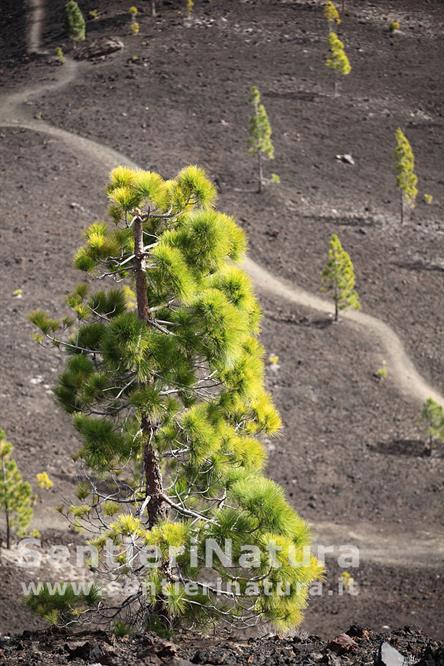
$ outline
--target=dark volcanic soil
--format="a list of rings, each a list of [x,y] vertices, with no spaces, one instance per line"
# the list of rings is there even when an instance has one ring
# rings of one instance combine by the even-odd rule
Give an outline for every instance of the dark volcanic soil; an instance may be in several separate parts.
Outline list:
[[[208,641],[197,636],[189,635],[180,636],[178,643],[171,643],[148,634],[132,638],[117,640],[101,632],[86,632],[73,636],[63,631],[28,632],[12,640],[0,640],[0,661],[3,656],[9,666],[25,663],[30,666],[36,664],[52,665],[69,663],[80,666],[86,663],[107,664],[111,666],[119,666],[129,664],[133,666],[190,666],[194,664],[254,664],[258,666],[273,666],[292,664],[311,666],[318,663],[336,665],[344,664],[357,665],[380,663],[379,658],[408,658],[408,663],[420,666],[438,666],[443,663],[444,647],[418,633],[407,629],[379,634],[352,625],[347,634],[342,634],[327,643],[315,636],[290,638],[283,640],[272,636],[257,640],[234,640],[228,635]]]
[[[319,3],[277,0],[198,2],[191,27],[186,27],[175,3],[169,2],[154,21],[143,2],[140,36],[129,35],[126,2],[83,1],[82,9],[101,8],[101,19],[88,23],[91,39],[101,34],[119,35],[126,42],[124,51],[101,62],[82,63],[78,79],[67,88],[34,100],[28,107],[48,122],[116,148],[142,165],[170,176],[189,161],[202,164],[221,186],[220,207],[235,214],[250,236],[250,254],[272,272],[316,293],[330,233],[337,231],[355,263],[363,308],[389,323],[402,338],[419,371],[437,387],[443,389],[444,273],[443,87],[442,76],[444,6],[437,0],[391,0],[351,2],[341,28],[353,67],[338,99],[331,96],[332,80],[324,65],[326,30]],[[433,636],[443,638],[444,592],[442,579],[444,459],[442,450],[427,457],[417,421],[420,405],[399,393],[391,377],[379,383],[373,375],[385,360],[378,346],[350,323],[334,324],[312,311],[264,298],[263,340],[268,351],[280,355],[280,370],[268,372],[268,382],[285,421],[282,436],[269,445],[269,474],[284,484],[297,510],[313,524],[322,544],[330,534],[333,542],[360,545],[363,559],[353,575],[361,589],[357,597],[324,596],[312,600],[303,628],[327,636],[344,629],[352,621],[380,630],[383,625],[415,624]],[[77,470],[70,457],[79,445],[67,419],[55,406],[49,391],[62,360],[33,345],[26,314],[35,307],[62,312],[64,296],[78,278],[70,262],[86,224],[104,213],[106,170],[100,163],[78,157],[58,140],[27,130],[0,128],[2,193],[0,239],[1,319],[0,330],[0,423],[15,446],[19,466],[28,478],[45,468],[56,483],[48,504],[53,507],[72,492]],[[248,87],[255,82],[261,87],[274,130],[276,160],[268,169],[281,175],[282,185],[255,195],[253,164],[245,149],[248,117]],[[3,91],[51,79],[56,70],[49,58],[23,59],[23,25],[14,2],[1,3],[9,22],[0,20]],[[399,227],[392,161],[393,132],[400,125],[406,130],[416,154],[421,196],[409,224]],[[1,564],[0,631],[19,630],[31,620],[19,607],[20,572]],[[61,41],[62,2],[51,0],[44,30],[45,45],[51,52]],[[57,515],[46,506],[37,506],[37,524],[43,528],[61,523]],[[402,33],[391,37],[386,28],[390,19],[400,17]],[[354,166],[336,160],[336,154],[352,153]],[[330,563],[329,580],[334,587],[339,571]],[[434,195],[432,207],[421,202],[425,191]],[[12,296],[17,287],[23,289],[23,298]]]

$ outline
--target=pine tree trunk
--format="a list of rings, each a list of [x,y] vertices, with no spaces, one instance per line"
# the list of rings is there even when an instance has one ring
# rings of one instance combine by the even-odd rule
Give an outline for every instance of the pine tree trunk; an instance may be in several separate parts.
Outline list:
[[[338,95],[339,88],[339,84],[337,75],[335,75],[334,84],[334,97],[336,98]]]
[[[2,459],[2,480],[4,488],[4,505],[6,528],[6,548],[9,550],[11,546],[11,531],[10,526],[9,505],[7,497],[7,485],[6,474],[5,461],[6,460]]]
[[[337,322],[339,318],[339,296],[337,287],[335,287],[334,298],[335,310],[335,314],[334,321]]]
[[[145,494],[151,498],[147,506],[148,522],[150,528],[160,521],[165,515],[163,499],[163,488],[162,479],[158,457],[155,449],[152,444],[152,440],[154,435],[154,428],[145,415],[142,416],[141,427],[145,438],[143,463],[145,480]]]
[[[402,190],[400,190],[400,209],[401,225],[405,224],[404,223],[404,195]]]
[[[154,525],[164,516],[162,478],[157,453],[153,445],[153,439],[155,428],[146,415],[142,413],[141,428],[143,435],[143,469],[145,480],[146,497],[150,497],[147,509],[150,528]],[[134,221],[133,231],[134,235],[134,248],[136,272],[136,287],[137,309],[139,319],[148,322],[150,317],[148,301],[146,271],[146,260],[144,251],[143,230],[142,220],[137,217]]]
[[[153,17],[156,17],[156,0],[152,0],[151,2],[152,14]]]
[[[262,193],[263,183],[263,164],[262,155],[260,151],[258,153],[258,193]]]

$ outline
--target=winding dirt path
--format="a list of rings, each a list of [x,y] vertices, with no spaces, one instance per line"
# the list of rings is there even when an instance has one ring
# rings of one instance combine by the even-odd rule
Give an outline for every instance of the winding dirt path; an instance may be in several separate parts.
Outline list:
[[[140,167],[124,155],[107,146],[50,125],[43,121],[34,119],[24,104],[30,99],[47,92],[54,92],[76,80],[81,65],[67,57],[65,65],[57,68],[54,80],[36,87],[30,86],[19,92],[0,97],[0,126],[25,128],[60,139],[76,153],[86,154],[91,158],[102,164],[107,170],[121,164],[136,168]],[[342,319],[358,325],[365,335],[377,341],[385,358],[390,378],[396,383],[400,391],[407,397],[422,404],[429,396],[444,407],[444,397],[421,376],[406,352],[400,339],[390,326],[373,316],[362,312],[350,311],[342,313]],[[247,257],[243,265],[259,290],[279,298],[329,315],[333,315],[333,304],[275,276]]]
[[[444,558],[444,534],[424,531],[416,533],[404,531],[397,533],[384,524],[379,530],[375,525],[350,525],[320,522],[312,525],[316,543],[337,546],[342,543],[351,543],[359,547],[361,559],[387,564],[424,567],[441,565]],[[34,119],[26,103],[32,98],[47,92],[53,92],[68,85],[76,79],[81,68],[77,62],[67,57],[65,64],[56,69],[54,79],[50,82],[27,87],[21,91],[0,96],[0,126],[29,129],[59,139],[76,154],[86,154],[109,170],[120,164],[135,168],[141,168],[124,155],[107,146],[50,125],[42,120]],[[408,356],[400,339],[390,326],[377,318],[365,313],[352,311],[343,313],[342,318],[348,323],[360,327],[365,335],[377,341],[385,357],[390,377],[406,397],[419,403],[431,397],[444,407],[444,397],[423,379]],[[243,265],[260,291],[286,301],[330,315],[333,315],[333,304],[273,275],[247,257]],[[41,38],[45,12],[45,0],[28,0],[30,12],[28,36],[28,52],[41,53]]]

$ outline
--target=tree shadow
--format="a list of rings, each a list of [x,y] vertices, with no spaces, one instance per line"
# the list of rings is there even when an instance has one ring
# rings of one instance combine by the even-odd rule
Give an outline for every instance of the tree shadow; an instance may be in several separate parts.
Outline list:
[[[437,446],[430,448],[426,441],[422,439],[410,439],[396,438],[389,441],[381,441],[370,448],[377,452],[386,455],[401,456],[421,458],[444,458],[444,447]]]
[[[338,226],[349,227],[356,227],[371,228],[377,226],[377,220],[374,218],[361,215],[347,216],[342,217],[340,216],[326,215],[318,214],[320,215],[307,214],[302,216],[306,219],[309,219],[314,222],[318,222],[328,224],[334,224]]]
[[[440,272],[444,273],[444,263],[433,263],[432,261],[422,260],[419,259],[417,260],[398,262],[393,262],[396,267],[412,271]]]
[[[287,324],[299,327],[303,327],[320,329],[324,329],[328,328],[335,323],[333,317],[329,316],[322,316],[310,318],[306,317],[297,317],[293,315],[286,316],[284,313],[273,313],[268,311],[264,311],[264,315],[269,319],[276,322]]]

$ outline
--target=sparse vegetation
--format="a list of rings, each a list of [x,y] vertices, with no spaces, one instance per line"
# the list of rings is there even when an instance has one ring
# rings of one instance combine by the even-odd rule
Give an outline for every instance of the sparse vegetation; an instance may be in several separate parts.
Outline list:
[[[401,26],[399,21],[398,20],[394,20],[390,22],[389,27],[390,32],[393,33],[397,31],[399,31]]]
[[[61,63],[59,64],[64,64],[65,62],[65,58],[63,50],[61,47],[56,47],[55,52],[54,51],[56,59]]]
[[[423,196],[424,203],[427,205],[432,205],[433,201],[433,195],[429,194],[430,193],[425,193]]]
[[[131,32],[135,35],[139,34],[140,30],[140,24],[136,21],[132,21],[130,25]]]
[[[333,0],[327,0],[324,9],[324,15],[328,23],[329,31],[332,31],[334,24],[339,25],[341,22],[340,14]]]
[[[421,413],[421,420],[425,428],[428,439],[428,445],[431,450],[435,442],[439,442],[440,444],[444,444],[444,409],[436,401],[429,397],[424,404]]]
[[[410,208],[414,208],[418,192],[417,186],[418,180],[415,171],[415,160],[413,151],[409,141],[402,130],[398,128],[395,134],[395,139],[396,143],[395,150],[395,160],[396,182],[400,192],[400,212],[401,224],[403,224],[405,217],[405,205],[407,204]]]
[[[345,50],[344,44],[334,31],[330,32],[328,38],[329,54],[326,61],[326,66],[333,70],[335,74],[334,85],[334,91],[335,97],[338,93],[338,75],[345,76],[351,72],[351,66]]]
[[[131,17],[131,22],[130,26],[131,32],[135,35],[137,35],[140,31],[140,25],[136,18],[137,17],[139,12],[137,7],[132,5],[129,9],[129,13]]]
[[[360,307],[360,302],[358,294],[355,288],[355,277],[353,264],[348,254],[344,249],[337,235],[333,234],[331,238],[328,253],[328,260],[321,274],[322,284],[322,290],[331,294],[333,298],[335,307],[335,321],[338,321],[340,311],[350,308],[358,310]]]
[[[91,608],[95,607],[100,600],[101,596],[100,590],[94,585],[90,585],[90,590],[86,593],[76,588],[73,584],[61,583],[60,586],[43,583],[39,591],[28,596],[26,600],[27,606],[34,612],[42,617],[51,624],[63,624],[77,620]]]
[[[53,488],[54,484],[52,480],[50,478],[47,472],[41,472],[36,474],[36,479],[38,487],[45,490],[49,490]]]
[[[385,361],[384,361],[382,366],[378,369],[376,370],[375,375],[376,378],[382,381],[386,380],[388,377],[388,369],[386,364]]]
[[[31,485],[27,482],[23,480],[16,462],[12,457],[13,446],[6,440],[5,432],[0,429],[0,510],[4,516],[5,524],[5,542],[7,550],[11,548],[12,540],[13,535],[23,536],[32,519],[33,513],[32,507],[33,503],[33,497]]]
[[[65,6],[65,12],[68,34],[72,41],[76,43],[77,42],[84,41],[86,37],[86,26],[84,18],[78,4],[75,0],[68,0]]]
[[[272,141],[272,131],[267,112],[261,100],[261,95],[259,90],[256,86],[252,86],[250,93],[250,101],[253,107],[253,113],[250,119],[249,132],[249,150],[251,154],[256,156],[258,161],[258,193],[262,192],[263,186],[265,182],[263,172],[263,159],[266,158],[270,160],[274,159],[274,147]]]

